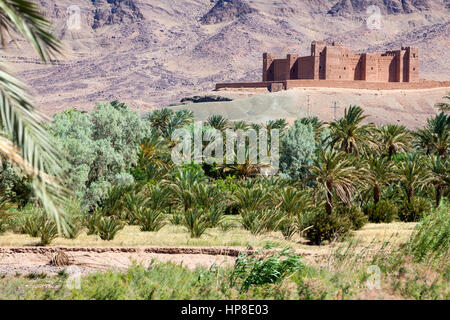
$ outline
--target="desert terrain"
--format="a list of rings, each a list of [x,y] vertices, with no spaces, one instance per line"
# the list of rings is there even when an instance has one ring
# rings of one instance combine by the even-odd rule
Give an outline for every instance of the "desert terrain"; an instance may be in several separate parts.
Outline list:
[[[450,40],[450,10],[448,1],[434,0],[370,1],[381,9],[381,29],[371,30],[365,25],[370,16],[367,12],[368,1],[330,0],[298,1],[294,0],[273,1],[221,0],[151,0],[79,1],[81,28],[69,28],[67,22],[70,15],[67,10],[73,3],[67,0],[54,1],[44,0],[39,2],[48,18],[54,23],[55,33],[63,42],[64,52],[53,65],[44,66],[26,49],[26,45],[19,42],[20,48],[10,43],[2,54],[12,70],[29,85],[39,109],[50,116],[69,107],[91,110],[97,101],[121,100],[143,112],[178,102],[181,98],[212,90],[217,82],[259,81],[261,77],[262,52],[274,52],[278,57],[289,53],[308,54],[311,40],[340,41],[355,51],[383,51],[408,45],[420,47],[421,56],[420,76],[425,79],[450,80],[449,52]],[[348,95],[343,91],[337,96],[355,104],[352,94]],[[328,100],[321,96],[316,96],[319,103],[322,99],[327,107],[319,113],[329,112]],[[385,103],[387,112],[392,107],[389,98]],[[429,112],[430,100],[421,112]],[[405,106],[398,97],[394,104]],[[414,119],[407,119],[414,127]]]

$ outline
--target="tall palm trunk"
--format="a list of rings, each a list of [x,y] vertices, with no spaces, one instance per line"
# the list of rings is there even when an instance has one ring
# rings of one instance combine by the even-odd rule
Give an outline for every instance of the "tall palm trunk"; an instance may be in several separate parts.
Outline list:
[[[414,189],[413,187],[409,187],[408,190],[407,194],[408,200],[408,202],[412,202],[411,201],[414,196]]]
[[[332,199],[332,191],[333,185],[331,181],[327,181],[326,184],[327,188],[326,195],[326,201],[325,208],[328,215],[331,215],[332,213],[333,206]]]
[[[438,207],[440,203],[442,196],[443,189],[442,185],[438,185],[436,188],[436,204],[435,202],[436,207]]]
[[[381,190],[380,189],[380,185],[379,187],[378,183],[375,183],[373,190],[374,203],[375,205],[379,202]]]

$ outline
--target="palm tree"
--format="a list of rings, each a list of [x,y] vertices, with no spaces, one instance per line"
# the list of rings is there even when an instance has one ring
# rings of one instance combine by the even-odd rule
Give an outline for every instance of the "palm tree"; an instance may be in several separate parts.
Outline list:
[[[367,180],[371,183],[373,190],[374,205],[378,203],[380,199],[381,190],[382,186],[391,182],[397,177],[394,171],[394,166],[392,162],[388,158],[384,157],[380,157],[374,154],[369,157],[368,162],[368,175],[366,176]]]
[[[206,179],[201,172],[198,171],[191,168],[184,169],[179,169],[174,178],[170,183],[170,185],[175,202],[182,206],[185,212],[186,212],[195,205],[195,195],[193,191],[194,187],[198,184],[204,183]]]
[[[333,191],[339,199],[345,203],[351,202],[353,198],[353,194],[358,191],[358,183],[362,183],[365,172],[364,168],[357,168],[352,160],[345,153],[334,150],[330,151],[326,151],[320,150],[317,156],[314,160],[314,165],[310,168],[311,176],[320,188],[325,191],[325,195],[326,201],[325,206],[327,214],[331,215],[333,210]]]
[[[438,102],[440,103],[436,103],[435,107],[437,107],[441,112],[445,112],[450,111],[450,103],[444,102]],[[442,98],[450,101],[450,93],[447,94],[447,95]]]
[[[290,239],[296,231],[301,231],[303,227],[302,223],[305,219],[305,213],[313,207],[312,199],[309,193],[305,190],[301,190],[291,187],[286,187],[281,189],[273,196],[272,201],[274,207],[279,208],[282,215],[282,220],[279,225],[283,235],[286,239]]]
[[[7,72],[5,64],[0,64],[0,152],[7,160],[20,169],[31,178],[34,193],[39,198],[47,213],[53,217],[58,227],[58,231],[67,231],[66,216],[62,205],[67,201],[67,191],[61,187],[63,183],[62,155],[55,146],[55,141],[41,125],[44,120],[43,116],[36,111],[27,93],[24,84]],[[37,53],[43,62],[47,63],[60,52],[60,43],[51,33],[51,24],[43,17],[35,4],[26,0],[0,0],[0,34],[1,42],[4,48],[6,43],[19,38],[25,39]]]
[[[282,133],[284,132],[288,125],[288,124],[285,119],[277,119],[275,120],[271,120],[266,123],[265,127],[268,132],[270,132],[270,130],[277,129]]]
[[[147,115],[147,120],[151,122],[151,126],[161,132],[162,132],[163,129],[167,127],[170,119],[173,115],[173,111],[167,108],[162,108],[164,109],[159,109],[152,112]]]
[[[367,124],[363,125],[362,121],[368,117],[363,115],[363,109],[358,106],[350,106],[347,112],[346,108],[344,117],[335,122],[328,123],[331,131],[330,138],[330,145],[333,147],[337,146],[338,150],[344,151],[349,154],[354,153],[358,155],[364,152],[367,147],[371,147],[377,145],[373,136],[375,128],[373,124]]]
[[[236,121],[232,123],[232,128],[234,131],[241,130],[245,131],[249,129],[249,124],[244,121]]]
[[[399,152],[405,152],[409,150],[412,137],[406,130],[405,126],[393,125],[385,125],[380,128],[381,152],[387,155],[389,160],[391,160],[393,155],[397,154]]]
[[[211,127],[223,132],[224,131],[229,128],[230,128],[230,124],[229,120],[224,117],[220,115],[212,115],[212,116],[208,118],[207,123]]]
[[[443,157],[448,153],[450,146],[450,116],[442,112],[433,118],[428,119],[427,124],[425,128],[418,131],[415,135],[417,140],[416,145],[425,149],[427,155],[432,151]]]
[[[406,194],[408,202],[411,202],[415,195],[416,191],[421,190],[425,187],[427,183],[431,181],[431,177],[426,167],[422,158],[416,154],[413,154],[408,156],[406,160],[401,162],[398,166],[397,172],[401,186],[402,186]]]
[[[450,184],[450,166],[447,159],[435,156],[433,156],[430,160],[428,165],[430,170],[430,181],[433,185],[435,189],[436,193],[436,207],[438,207],[440,203],[443,194],[444,194],[445,190],[449,188]]]

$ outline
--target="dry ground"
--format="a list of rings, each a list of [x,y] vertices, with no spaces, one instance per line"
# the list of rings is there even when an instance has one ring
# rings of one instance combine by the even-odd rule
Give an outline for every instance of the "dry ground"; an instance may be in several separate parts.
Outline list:
[[[214,229],[209,231],[199,239],[191,239],[183,227],[167,226],[155,233],[141,232],[137,227],[129,226],[120,232],[113,241],[102,241],[96,236],[89,236],[84,232],[75,240],[58,238],[53,242],[51,247],[38,247],[39,239],[12,233],[6,233],[0,237],[0,274],[21,274],[40,273],[55,274],[65,268],[49,266],[49,262],[56,251],[66,251],[71,258],[72,265],[77,267],[74,271],[89,272],[108,269],[125,269],[136,262],[147,266],[154,259],[161,262],[173,262],[193,269],[198,266],[204,266],[208,267],[214,264],[221,266],[227,266],[233,264],[236,254],[249,248],[256,249],[268,245],[279,247],[291,246],[308,262],[316,264],[322,264],[336,245],[314,246],[307,245],[304,239],[295,238],[290,241],[285,241],[280,233],[272,233],[260,236],[255,236],[244,230],[237,228],[225,232],[218,229]],[[388,240],[395,245],[405,242],[415,227],[415,223],[392,223],[390,224],[368,224],[361,230],[355,232],[352,237],[361,247],[370,246],[376,246]]]

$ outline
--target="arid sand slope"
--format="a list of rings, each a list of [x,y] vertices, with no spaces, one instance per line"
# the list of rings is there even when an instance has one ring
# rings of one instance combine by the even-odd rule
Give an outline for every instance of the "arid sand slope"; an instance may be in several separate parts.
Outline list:
[[[196,103],[175,107],[177,109],[187,108],[193,111],[198,119],[205,120],[213,114],[220,114],[232,120],[247,120],[257,122],[263,122],[273,119],[284,118],[291,122],[299,117],[312,116],[317,116],[324,121],[330,121],[334,119],[335,113],[334,103],[336,102],[336,118],[342,117],[344,110],[351,105],[358,105],[364,108],[365,112],[369,116],[366,121],[378,124],[402,124],[411,129],[423,126],[428,118],[439,111],[433,106],[450,90],[450,88],[443,88],[416,90],[367,90],[323,88],[297,88],[276,93],[264,93],[264,90],[223,90],[215,93],[224,96],[238,98],[230,102]]]

